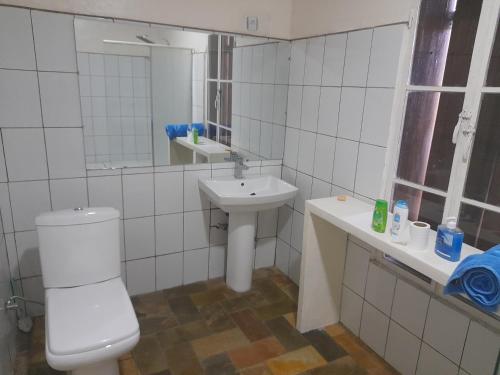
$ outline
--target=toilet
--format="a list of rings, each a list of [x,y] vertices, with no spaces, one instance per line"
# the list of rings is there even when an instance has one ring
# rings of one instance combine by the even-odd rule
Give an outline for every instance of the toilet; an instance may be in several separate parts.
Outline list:
[[[120,276],[119,212],[112,208],[100,207],[98,208],[72,209],[49,212],[39,215],[35,220],[38,234],[41,265],[45,294],[46,358],[49,365],[56,370],[66,371],[73,375],[119,375],[118,358],[129,351],[137,344],[140,334],[138,321],[126,289]]]

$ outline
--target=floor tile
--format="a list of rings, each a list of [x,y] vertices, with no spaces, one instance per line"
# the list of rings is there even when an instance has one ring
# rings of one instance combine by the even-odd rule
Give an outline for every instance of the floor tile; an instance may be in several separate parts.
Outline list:
[[[177,326],[178,325],[177,320],[173,314],[169,316],[151,317],[139,319],[139,323],[141,335],[146,335],[150,334],[155,333],[162,330]]]
[[[309,371],[310,375],[366,375],[367,373],[365,369],[364,369],[355,362],[351,356],[345,356],[330,363],[325,366],[314,369]]]
[[[286,298],[276,303],[274,303],[255,308],[254,310],[258,318],[262,320],[269,320],[286,314],[297,310],[297,304],[291,300],[287,296]]]
[[[139,371],[133,358],[129,358],[124,360],[120,360],[119,363],[120,375],[141,375]]]
[[[159,342],[153,334],[148,336],[142,336],[137,345],[133,350],[132,355],[137,365],[141,371],[141,375],[150,375],[168,369],[168,365]]]
[[[235,328],[230,330],[208,336],[191,341],[192,346],[197,356],[201,361],[211,356],[247,345],[249,341],[240,329]]]
[[[256,317],[252,312],[252,311],[247,309],[233,313],[231,316],[233,320],[250,341],[254,341],[270,336],[271,334],[270,330],[259,320]]]
[[[199,375],[203,374],[203,370],[190,344],[188,343],[183,343],[176,345],[169,348],[165,351],[165,357],[168,364],[168,367],[172,375]]]
[[[219,332],[230,329],[236,327],[235,323],[231,319],[219,303],[215,304],[211,304],[200,308],[200,313],[205,321],[209,329],[213,332]]]
[[[181,343],[186,342],[202,337],[208,336],[212,334],[212,331],[207,326],[205,321],[199,320],[191,322],[169,329],[159,332],[156,335],[159,341],[162,348],[167,348]]]
[[[234,366],[229,357],[226,353],[223,353],[210,357],[202,361],[202,366],[204,370],[204,375],[230,375],[237,374],[236,368]]]
[[[305,371],[325,365],[327,363],[315,349],[311,346],[306,346],[306,347],[290,352],[278,357],[268,360],[266,363],[273,375],[292,375],[299,374]]]
[[[215,303],[224,300],[225,296],[223,290],[219,288],[213,289],[201,292],[190,294],[191,298],[193,302],[196,306],[203,306]]]
[[[277,339],[273,337],[269,337],[252,343],[252,344],[229,352],[228,355],[237,368],[244,368],[253,366],[280,355],[285,352],[285,348],[281,345]]]
[[[162,291],[166,298],[168,299],[177,297],[184,296],[195,293],[206,291],[208,287],[207,283],[201,282],[194,283],[180,286],[165,290]]]
[[[304,336],[321,355],[325,359],[329,362],[340,358],[347,355],[346,351],[340,346],[326,333],[322,331],[318,330],[313,330],[304,334]]]
[[[279,317],[272,320],[266,322],[267,326],[285,348],[290,351],[309,345],[309,343],[295,328],[290,325],[286,319],[282,317]]]
[[[175,315],[179,323],[185,323],[196,320],[199,320],[201,316],[198,310],[188,295],[183,295],[185,296],[181,296],[169,299],[169,303],[171,308]]]
[[[240,371],[240,375],[272,375],[270,371],[266,365],[257,365],[250,368],[244,369]]]

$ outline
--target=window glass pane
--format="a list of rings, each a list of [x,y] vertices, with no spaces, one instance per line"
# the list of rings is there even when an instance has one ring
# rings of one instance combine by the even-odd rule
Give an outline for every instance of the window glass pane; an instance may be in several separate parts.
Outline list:
[[[425,192],[413,188],[398,184],[395,184],[393,194],[393,198],[391,208],[397,200],[407,200],[409,207],[409,219],[413,221],[417,220],[429,223],[433,229],[436,229],[439,224],[441,224],[442,220],[445,202],[445,198],[437,195]]]
[[[217,140],[217,126],[213,125],[214,124],[209,124],[208,131],[208,138],[215,141]]]
[[[468,244],[483,250],[487,250],[500,242],[500,214],[477,207],[465,204],[462,204],[459,217],[459,226],[464,232],[464,241]]]
[[[208,36],[208,75],[210,79],[217,79],[218,77],[218,40],[219,36],[217,34],[213,34]]]
[[[227,127],[231,127],[232,109],[232,83],[220,83],[220,113],[219,124],[223,125]]]
[[[500,27],[497,26],[496,36],[495,39],[490,59],[489,68],[487,78],[487,86],[493,86],[500,87]]]
[[[415,85],[454,86],[466,86],[478,23],[482,4],[482,0],[422,0],[420,9],[419,22],[415,44],[411,78],[411,83]]]
[[[491,204],[500,206],[500,94],[485,94],[483,97],[477,125],[477,129],[466,182],[464,195],[468,198]]]
[[[231,131],[221,128],[218,130],[220,131],[219,142],[228,146],[231,146]]]
[[[208,105],[207,103],[208,111],[208,117],[209,121],[216,123],[217,123],[217,109],[216,105],[217,95],[217,82],[209,81],[208,84]]]
[[[397,176],[402,179],[416,183],[446,191],[448,186],[455,146],[452,142],[453,131],[456,124],[458,115],[462,109],[464,93],[414,92],[410,92],[408,96],[398,165]]]
[[[225,80],[232,80],[232,59],[234,44],[234,37],[230,36],[224,36],[224,34],[221,38],[221,75],[220,79]]]

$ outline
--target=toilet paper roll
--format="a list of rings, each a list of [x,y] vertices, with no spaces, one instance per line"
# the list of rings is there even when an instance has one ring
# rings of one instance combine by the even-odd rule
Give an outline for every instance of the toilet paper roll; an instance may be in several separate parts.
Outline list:
[[[409,244],[412,249],[417,250],[422,250],[426,249],[428,241],[430,230],[430,225],[427,223],[419,221],[414,222],[410,223],[410,242]]]

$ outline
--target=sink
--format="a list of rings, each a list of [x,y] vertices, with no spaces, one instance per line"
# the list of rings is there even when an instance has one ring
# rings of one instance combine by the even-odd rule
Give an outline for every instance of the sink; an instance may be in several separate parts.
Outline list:
[[[245,292],[251,289],[252,274],[255,248],[255,241],[257,212],[280,207],[297,194],[298,189],[294,186],[273,176],[257,176],[240,179],[234,179],[234,177],[220,177],[212,179],[199,179],[199,188],[206,193],[211,201],[222,210],[229,213],[227,263],[226,282],[229,287],[238,292]]]
[[[253,212],[275,208],[279,207],[295,196],[298,190],[295,186],[273,176],[257,176],[241,179],[235,179],[232,177],[222,177],[211,179],[199,180],[199,186],[208,196],[213,203],[224,211],[229,212]]]

